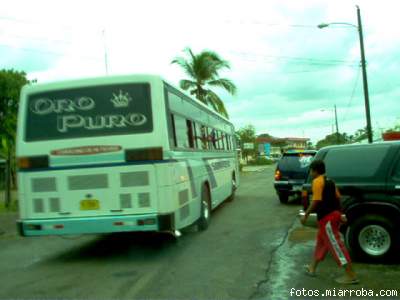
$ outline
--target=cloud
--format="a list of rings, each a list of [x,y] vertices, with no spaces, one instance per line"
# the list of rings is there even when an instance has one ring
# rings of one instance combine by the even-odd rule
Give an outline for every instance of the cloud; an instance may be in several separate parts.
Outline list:
[[[225,101],[232,121],[237,128],[252,122],[258,133],[270,133],[276,136],[308,136],[316,141],[332,131],[333,113],[319,111],[337,106],[339,129],[351,133],[365,126],[365,113],[362,80],[359,67],[360,55],[358,32],[354,27],[336,25],[320,30],[315,25],[328,22],[345,22],[357,25],[356,1],[340,0],[334,2],[273,0],[269,1],[219,1],[205,0],[199,5],[193,6],[194,2],[177,0],[163,1],[152,0],[146,1],[40,1],[30,2],[16,0],[3,5],[0,17],[0,62],[2,66],[26,70],[31,78],[37,78],[40,82],[92,76],[101,76],[105,74],[104,54],[106,49],[110,74],[143,73],[159,74],[175,85],[186,76],[177,65],[169,64],[174,57],[182,55],[182,50],[189,46],[196,52],[206,49],[214,50],[231,63],[231,69],[222,73],[223,77],[231,78],[238,86],[238,94],[233,97],[222,91],[217,91]],[[360,2],[363,23],[372,119],[373,126],[377,128],[390,127],[400,115],[398,79],[400,35],[397,13],[400,5],[393,0]]]

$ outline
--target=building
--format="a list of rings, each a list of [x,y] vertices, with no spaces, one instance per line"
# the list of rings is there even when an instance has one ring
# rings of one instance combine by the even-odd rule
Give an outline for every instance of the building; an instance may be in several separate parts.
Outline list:
[[[284,138],[284,139],[287,144],[287,149],[300,150],[305,150],[307,147],[307,143],[309,142],[309,138],[298,138],[293,137],[289,138]]]
[[[294,137],[280,138],[270,136],[262,135],[256,138],[256,142],[258,145],[258,152],[261,154],[269,155],[273,156],[277,154],[281,154],[284,152],[292,150],[303,150],[307,148],[307,143],[309,142],[309,138],[298,138]]]

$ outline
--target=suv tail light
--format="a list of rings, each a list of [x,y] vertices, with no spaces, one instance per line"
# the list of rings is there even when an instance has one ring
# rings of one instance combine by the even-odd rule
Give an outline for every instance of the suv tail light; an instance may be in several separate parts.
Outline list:
[[[277,169],[275,172],[275,176],[274,176],[276,181],[277,181],[281,180],[281,176],[282,178],[280,170]]]

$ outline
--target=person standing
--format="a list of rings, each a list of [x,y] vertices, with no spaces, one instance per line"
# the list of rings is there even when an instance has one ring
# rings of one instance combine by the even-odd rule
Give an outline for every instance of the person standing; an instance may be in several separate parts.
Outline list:
[[[313,258],[310,264],[305,266],[307,275],[315,276],[318,264],[323,261],[327,253],[330,252],[339,266],[344,269],[345,275],[336,279],[336,282],[342,284],[355,284],[359,282],[353,269],[349,253],[344,244],[341,238],[339,229],[341,224],[347,222],[346,218],[342,216],[340,202],[340,194],[333,181],[329,179],[325,176],[325,163],[321,160],[314,160],[310,166],[310,171],[313,178],[312,187],[312,200],[304,216],[301,220],[303,226],[306,222],[308,217],[311,212],[316,212],[319,226]]]

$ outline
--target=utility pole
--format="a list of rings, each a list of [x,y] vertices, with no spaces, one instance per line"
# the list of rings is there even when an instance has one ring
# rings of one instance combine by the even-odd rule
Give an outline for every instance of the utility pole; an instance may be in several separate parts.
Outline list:
[[[361,17],[360,10],[359,6],[356,6],[357,8],[358,26],[360,45],[361,57],[361,61],[363,80],[364,97],[365,101],[366,120],[367,124],[367,132],[368,142],[371,143],[373,142],[372,135],[371,117],[370,115],[369,94],[368,89],[367,74],[366,69],[365,52],[364,48],[363,35]]]
[[[335,103],[334,108],[335,119],[336,131],[336,136],[337,142],[339,145],[340,140],[339,142],[339,132],[338,125],[337,112],[336,105]]]
[[[357,14],[358,26],[353,24],[344,22],[322,23],[317,26],[318,28],[322,29],[334,24],[337,25],[344,25],[353,27],[357,29],[359,33],[359,37],[361,57],[361,63],[363,79],[363,86],[365,105],[366,116],[366,120],[367,126],[366,125],[367,132],[368,142],[371,143],[373,142],[371,121],[370,110],[369,97],[367,77],[366,67],[365,52],[364,46],[362,26],[360,10],[359,6],[356,5],[357,10]]]

